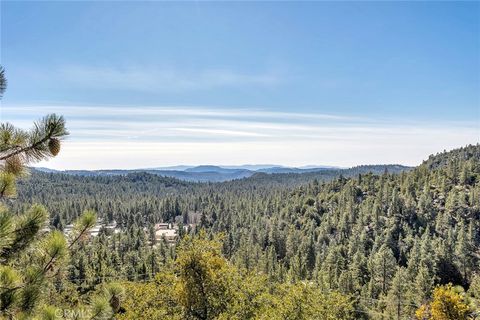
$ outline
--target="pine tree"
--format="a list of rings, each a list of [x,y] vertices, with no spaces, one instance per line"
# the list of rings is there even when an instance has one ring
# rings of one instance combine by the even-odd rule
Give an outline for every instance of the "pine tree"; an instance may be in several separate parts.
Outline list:
[[[414,282],[414,291],[415,299],[417,303],[423,303],[427,300],[430,295],[434,285],[434,279],[427,266],[426,267],[423,263],[419,268],[416,276]]]
[[[408,294],[409,284],[407,281],[407,272],[405,268],[399,267],[392,280],[391,286],[386,297],[386,312],[389,318],[398,320],[403,319],[407,319],[409,316],[411,307],[409,305],[409,299]]]
[[[214,241],[208,240],[205,232],[201,231],[197,239],[186,236],[180,244],[178,250],[178,254],[175,263],[179,271],[179,283],[176,288],[180,304],[184,307],[186,319],[197,319],[202,320],[213,319],[225,310],[228,304],[233,297],[234,291],[231,287],[235,271],[221,255],[221,242],[216,239]]]
[[[469,276],[470,270],[473,265],[474,256],[472,253],[474,252],[473,230],[473,224],[471,224],[467,231],[463,223],[458,225],[459,232],[458,230],[455,252],[457,257],[457,263],[464,279],[465,285],[470,277]]]
[[[48,220],[48,212],[42,205],[34,204],[26,213],[19,215],[13,215],[4,204],[0,202],[0,316],[6,316],[10,318],[25,317],[30,318],[42,297],[42,291],[46,290],[46,283],[52,280],[52,275],[57,274],[67,260],[71,247],[81,240],[96,221],[96,215],[92,212],[87,212],[77,221],[75,230],[69,242],[57,229],[51,232],[39,232],[45,227]],[[48,159],[58,154],[60,150],[60,142],[68,133],[65,127],[65,121],[63,117],[51,114],[36,122],[30,131],[19,129],[8,123],[0,123],[0,201],[16,197],[16,180],[27,173],[26,166],[35,162]],[[4,69],[0,66],[0,97],[4,94],[6,84]]]
[[[386,294],[389,288],[392,279],[395,273],[396,265],[396,261],[394,256],[392,250],[385,245],[382,245],[377,253],[373,257],[371,265],[371,270],[373,286],[378,289],[379,293]]]
[[[40,300],[41,291],[45,288],[45,283],[65,265],[69,254],[69,249],[82,239],[91,227],[95,224],[96,218],[92,213],[87,212],[77,221],[74,235],[68,242],[58,230],[39,235],[40,228],[45,225],[48,217],[47,210],[42,206],[34,204],[29,211],[22,215],[13,217],[4,206],[0,211],[0,228],[1,252],[0,257],[1,261],[0,270],[0,314],[12,316],[23,313],[29,314],[33,311]]]

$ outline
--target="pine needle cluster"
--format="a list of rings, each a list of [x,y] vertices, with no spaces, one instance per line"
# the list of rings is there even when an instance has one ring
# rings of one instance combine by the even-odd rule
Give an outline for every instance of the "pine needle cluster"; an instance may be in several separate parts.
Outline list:
[[[97,220],[96,213],[88,210],[76,221],[73,235],[68,239],[58,230],[48,231],[49,215],[45,207],[35,204],[23,214],[12,214],[3,201],[16,196],[16,179],[27,174],[27,165],[57,156],[61,148],[61,140],[68,135],[64,118],[55,114],[50,114],[35,123],[32,129],[24,130],[7,123],[0,123],[0,319],[35,319],[37,314],[41,314],[41,319],[55,319],[57,308],[50,306],[41,306],[46,300],[45,291],[52,279],[57,276],[68,261],[70,250],[74,245],[84,239]],[[102,319],[111,318],[112,313],[118,311],[122,289],[114,286],[105,288],[105,293],[94,299],[88,311],[92,319]],[[7,82],[4,69],[0,66],[0,99],[5,91]]]

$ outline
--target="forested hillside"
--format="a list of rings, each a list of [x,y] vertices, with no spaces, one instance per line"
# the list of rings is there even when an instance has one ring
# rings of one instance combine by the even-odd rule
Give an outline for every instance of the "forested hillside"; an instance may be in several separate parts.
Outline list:
[[[396,173],[408,170],[411,168],[400,165],[367,165],[350,168],[318,167],[319,168],[297,168],[273,166],[269,167],[251,165],[241,166],[238,168],[234,168],[204,165],[206,166],[187,167],[183,170],[161,169],[143,169],[121,170],[71,170],[59,171],[46,168],[35,168],[35,171],[51,173],[62,173],[70,175],[98,177],[105,176],[122,176],[130,174],[147,173],[160,176],[180,179],[184,181],[199,182],[221,182],[235,180],[257,176],[263,177],[262,174],[270,174],[275,173],[284,175],[277,176],[285,183],[304,182],[314,178],[323,179],[328,179],[343,174],[348,176],[356,173],[367,172],[381,173],[385,170]]]
[[[230,194],[234,197],[247,194],[258,196],[264,193],[285,192],[312,181],[329,181],[341,176],[351,177],[370,172],[380,174],[387,172],[397,173],[409,170],[408,167],[392,165],[372,165],[355,167],[348,169],[335,169],[303,173],[284,173],[276,174],[258,173],[248,178],[220,183],[201,183],[187,182],[146,172],[136,172],[114,175],[83,175],[56,173],[49,173],[33,170],[29,177],[19,182],[19,189],[18,200],[14,205],[22,206],[34,202],[42,203],[54,213],[55,227],[59,227],[58,223],[70,223],[86,208],[94,208],[102,218],[104,217],[110,221],[115,220],[125,227],[129,226],[129,213],[134,212],[136,221],[155,223],[165,221],[171,221],[180,214],[199,213],[198,207],[203,206],[201,196],[216,194]]]
[[[474,1],[261,1],[140,1],[0,0],[0,320],[480,320],[480,0]]]
[[[465,320],[477,310],[480,297],[480,145],[473,145],[432,156],[419,166],[409,172],[372,174],[358,169],[346,175],[321,179],[317,176],[288,174],[270,175],[262,174],[246,179],[221,183],[190,183],[143,173],[114,177],[85,177],[57,174],[35,173],[19,185],[19,197],[12,205],[17,212],[33,202],[43,203],[51,213],[51,227],[62,230],[85,209],[94,209],[106,222],[115,220],[121,231],[113,234],[105,230],[76,249],[62,286],[53,289],[56,302],[61,305],[83,299],[102,282],[114,280],[124,281],[127,292],[120,319],[136,319],[149,312],[157,318],[188,319],[341,319],[411,319],[417,310],[418,319],[453,319],[449,318],[427,318],[436,311],[432,295],[458,295],[463,303]],[[165,240],[155,245],[154,223],[178,221],[180,249]],[[190,273],[189,263],[197,263],[210,279],[210,287],[196,288],[198,278]],[[303,313],[295,314],[295,303],[305,307]],[[325,295],[321,303],[311,296]],[[327,318],[328,300],[333,311]],[[460,287],[435,287],[449,284]],[[275,312],[284,308],[285,315]],[[207,232],[199,237],[200,230]]]

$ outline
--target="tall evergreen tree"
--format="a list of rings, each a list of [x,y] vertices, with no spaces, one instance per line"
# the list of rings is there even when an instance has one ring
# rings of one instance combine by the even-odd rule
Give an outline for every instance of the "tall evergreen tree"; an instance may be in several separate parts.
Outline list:
[[[407,280],[407,272],[405,268],[399,267],[396,272],[392,280],[391,286],[387,294],[386,299],[386,313],[389,318],[397,320],[406,319],[410,318],[411,313],[412,309],[409,297],[409,284]]]

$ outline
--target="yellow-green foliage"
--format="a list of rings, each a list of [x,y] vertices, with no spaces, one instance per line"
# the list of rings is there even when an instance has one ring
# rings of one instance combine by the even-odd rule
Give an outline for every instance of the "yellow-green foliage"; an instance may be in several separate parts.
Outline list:
[[[221,242],[217,239],[210,240],[202,233],[197,237],[186,237],[178,247],[177,258],[165,271],[157,275],[154,281],[145,283],[125,283],[126,299],[122,306],[126,312],[118,315],[118,319],[220,319],[224,320],[263,319],[273,320],[278,319],[319,319],[332,320],[353,319],[353,305],[348,297],[336,292],[322,292],[314,283],[304,282],[285,284],[269,282],[265,276],[258,274],[245,273],[232,265],[221,255]]]
[[[118,319],[168,319],[182,319],[181,314],[181,308],[177,301],[175,289],[175,284],[177,280],[176,276],[170,272],[163,272],[156,275],[155,280],[143,283],[139,282],[132,282],[124,283],[123,286],[126,292],[126,297],[121,306],[127,311],[122,314],[118,315]]]
[[[348,297],[337,292],[324,293],[314,285],[310,283],[301,283],[279,285],[271,296],[271,300],[265,311],[260,314],[258,318],[267,320],[268,319],[274,320],[287,319],[291,320],[314,319],[334,320],[353,319],[353,308],[352,303]]]
[[[416,317],[420,320],[462,320],[471,319],[469,316],[471,311],[463,294],[457,290],[450,284],[444,286],[440,286],[434,289],[432,301],[429,304],[423,305],[416,311]]]
[[[187,236],[178,249],[178,255],[175,263],[175,267],[178,274],[179,281],[176,282],[176,291],[179,302],[183,307],[185,313],[188,317],[204,319],[207,318],[213,318],[225,311],[235,298],[236,273],[234,267],[229,264],[221,254],[221,242],[217,240],[211,241],[207,239],[205,234],[201,233],[199,237],[193,238]]]

